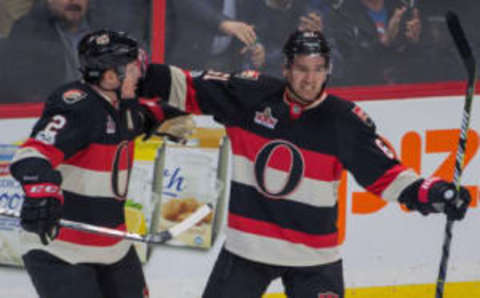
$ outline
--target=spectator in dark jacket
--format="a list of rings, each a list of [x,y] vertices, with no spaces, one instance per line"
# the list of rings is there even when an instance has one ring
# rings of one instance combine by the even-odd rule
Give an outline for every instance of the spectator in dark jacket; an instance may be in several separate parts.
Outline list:
[[[90,28],[86,15],[88,7],[88,0],[74,0],[70,1],[58,0],[36,1],[31,12],[20,19],[15,23],[9,36],[0,49],[0,56],[2,67],[0,74],[1,85],[0,90],[0,100],[13,102],[32,101],[43,101],[51,90],[60,84],[75,80],[80,78],[79,63],[76,53],[76,45],[83,36]]]
[[[423,60],[423,54],[421,49],[422,23],[419,10],[415,8],[409,9],[399,0],[351,0],[332,12],[334,17],[330,28],[334,30],[333,34],[341,53],[345,60],[346,84],[389,84],[415,81],[417,70]]]
[[[104,28],[130,32],[141,44],[146,45],[148,18],[147,19],[149,0],[124,0],[120,1],[108,0],[37,0],[29,13],[18,20],[14,25],[8,38],[2,41],[0,48],[0,62],[2,66],[0,70],[0,102],[42,102],[52,89],[62,84],[80,79],[79,64],[77,53],[77,44],[88,31]],[[115,6],[115,13],[110,11]]]

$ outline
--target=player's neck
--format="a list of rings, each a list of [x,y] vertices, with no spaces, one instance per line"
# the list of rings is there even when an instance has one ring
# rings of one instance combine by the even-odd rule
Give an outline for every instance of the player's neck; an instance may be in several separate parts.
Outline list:
[[[286,90],[284,94],[284,100],[288,103],[290,102],[294,102],[301,106],[304,109],[309,109],[317,106],[322,102],[324,101],[327,96],[327,94],[324,90],[315,100],[311,101],[307,101],[303,99],[293,92],[290,88],[286,88]]]
[[[98,86],[94,85],[92,85],[92,88],[104,99],[111,104],[114,108],[118,108],[118,96],[116,92],[112,90],[106,90]]]

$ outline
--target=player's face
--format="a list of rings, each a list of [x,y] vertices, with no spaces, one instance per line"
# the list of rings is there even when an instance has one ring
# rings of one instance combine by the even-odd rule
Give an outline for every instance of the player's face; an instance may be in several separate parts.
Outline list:
[[[67,23],[72,24],[79,24],[85,16],[88,6],[88,0],[48,0],[49,7],[53,14],[59,18]]]
[[[319,55],[297,55],[289,66],[285,66],[283,73],[293,91],[305,101],[315,101],[319,95],[320,97],[320,92],[327,77],[328,69],[325,58]]]

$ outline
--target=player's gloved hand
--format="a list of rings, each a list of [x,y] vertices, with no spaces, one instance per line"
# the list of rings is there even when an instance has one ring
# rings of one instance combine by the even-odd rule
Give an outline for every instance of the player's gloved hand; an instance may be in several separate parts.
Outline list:
[[[196,126],[195,122],[192,115],[185,115],[181,116],[178,116],[165,121],[164,121],[156,131],[155,134],[161,136],[166,136],[173,141],[181,143],[186,143],[187,139],[193,132]]]
[[[23,183],[23,186],[25,197],[22,207],[20,217],[21,219],[20,224],[24,230],[38,234],[43,244],[47,245],[58,236],[59,228],[59,221],[62,215],[63,195],[60,187],[61,179],[60,173],[57,171],[53,171],[49,182],[45,182]]]
[[[417,210],[424,215],[427,215],[431,213],[445,213],[449,220],[459,220],[463,219],[471,200],[471,196],[466,188],[460,186],[460,191],[458,193],[454,184],[435,177],[432,177],[416,181],[403,192],[399,201],[405,203],[409,209]]]

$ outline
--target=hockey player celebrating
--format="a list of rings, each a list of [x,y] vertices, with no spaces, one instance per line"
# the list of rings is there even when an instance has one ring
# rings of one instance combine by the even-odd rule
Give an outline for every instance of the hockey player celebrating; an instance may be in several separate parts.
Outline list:
[[[23,186],[25,198],[21,211],[21,226],[33,236],[23,256],[25,266],[40,297],[47,298],[123,297],[128,298],[149,296],[140,261],[130,241],[57,227],[61,218],[125,231],[124,206],[133,158],[133,139],[143,133],[152,133],[161,123],[170,118],[175,122],[166,133],[172,133],[181,140],[188,131],[181,129],[182,122],[177,120],[186,113],[170,108],[165,108],[147,100],[137,100],[135,93],[137,84],[143,73],[137,42],[123,33],[101,30],[84,36],[79,45],[79,55],[84,80],[70,83],[57,89],[48,99],[41,117],[34,127],[30,137],[16,154],[10,168],[12,174]]]
[[[232,74],[213,72],[187,72],[173,66],[151,64],[141,89],[146,96],[160,96],[170,104],[188,112],[214,115],[216,120],[224,124],[232,145],[233,166],[226,242],[217,260],[203,294],[203,298],[259,298],[273,279],[280,277],[285,287],[287,296],[307,298],[328,297],[344,297],[343,272],[336,225],[337,217],[337,188],[343,169],[349,170],[362,187],[386,200],[404,203],[409,208],[425,214],[442,212],[452,219],[461,220],[464,216],[471,197],[463,186],[458,195],[454,184],[434,177],[422,178],[400,163],[376,131],[375,124],[360,107],[351,102],[326,93],[325,88],[331,70],[330,49],[322,33],[297,31],[290,36],[283,49],[286,57],[283,73],[286,81],[279,80],[250,71]]]

